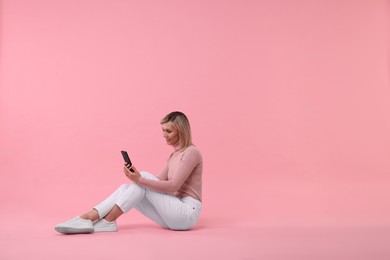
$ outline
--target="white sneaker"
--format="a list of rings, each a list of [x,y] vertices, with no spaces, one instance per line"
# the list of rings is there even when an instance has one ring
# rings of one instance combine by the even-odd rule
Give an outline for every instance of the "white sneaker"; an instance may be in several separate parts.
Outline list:
[[[94,232],[114,232],[118,230],[116,221],[109,222],[107,221],[104,218],[100,220],[93,225],[94,228]]]
[[[94,231],[93,225],[92,221],[84,219],[82,219],[82,218],[78,216],[64,223],[59,224],[55,226],[55,230],[61,233],[66,234],[80,234],[93,233]]]

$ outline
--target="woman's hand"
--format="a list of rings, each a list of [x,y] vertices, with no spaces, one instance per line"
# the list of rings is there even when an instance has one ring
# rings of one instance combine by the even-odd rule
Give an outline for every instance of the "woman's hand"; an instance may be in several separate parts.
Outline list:
[[[141,178],[141,174],[140,173],[134,166],[128,167],[128,164],[126,163],[124,168],[124,172],[126,176],[127,177],[132,181],[136,183],[138,183],[140,178]],[[134,171],[131,171],[132,170]]]

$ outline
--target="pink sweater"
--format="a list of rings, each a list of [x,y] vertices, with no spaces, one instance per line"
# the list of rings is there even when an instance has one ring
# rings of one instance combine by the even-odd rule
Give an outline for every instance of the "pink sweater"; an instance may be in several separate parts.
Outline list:
[[[190,146],[183,151],[180,151],[172,153],[162,171],[157,177],[160,180],[152,180],[144,178],[140,178],[138,184],[156,191],[164,193],[169,193],[179,197],[184,196],[190,196],[200,201],[202,200],[202,178],[203,162],[202,157],[198,149],[194,146]]]

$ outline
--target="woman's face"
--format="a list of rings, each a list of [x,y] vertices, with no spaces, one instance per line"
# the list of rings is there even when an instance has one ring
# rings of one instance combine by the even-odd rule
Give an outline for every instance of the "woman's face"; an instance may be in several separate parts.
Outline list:
[[[179,133],[177,129],[175,127],[172,122],[168,122],[162,124],[163,137],[166,139],[166,143],[173,146],[177,145],[179,141]]]

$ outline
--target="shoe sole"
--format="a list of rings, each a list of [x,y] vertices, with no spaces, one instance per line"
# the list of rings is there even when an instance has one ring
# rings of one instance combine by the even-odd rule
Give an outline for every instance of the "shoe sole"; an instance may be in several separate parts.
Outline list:
[[[95,232],[93,228],[81,228],[63,227],[55,227],[55,230],[60,233],[65,234],[87,234]]]

